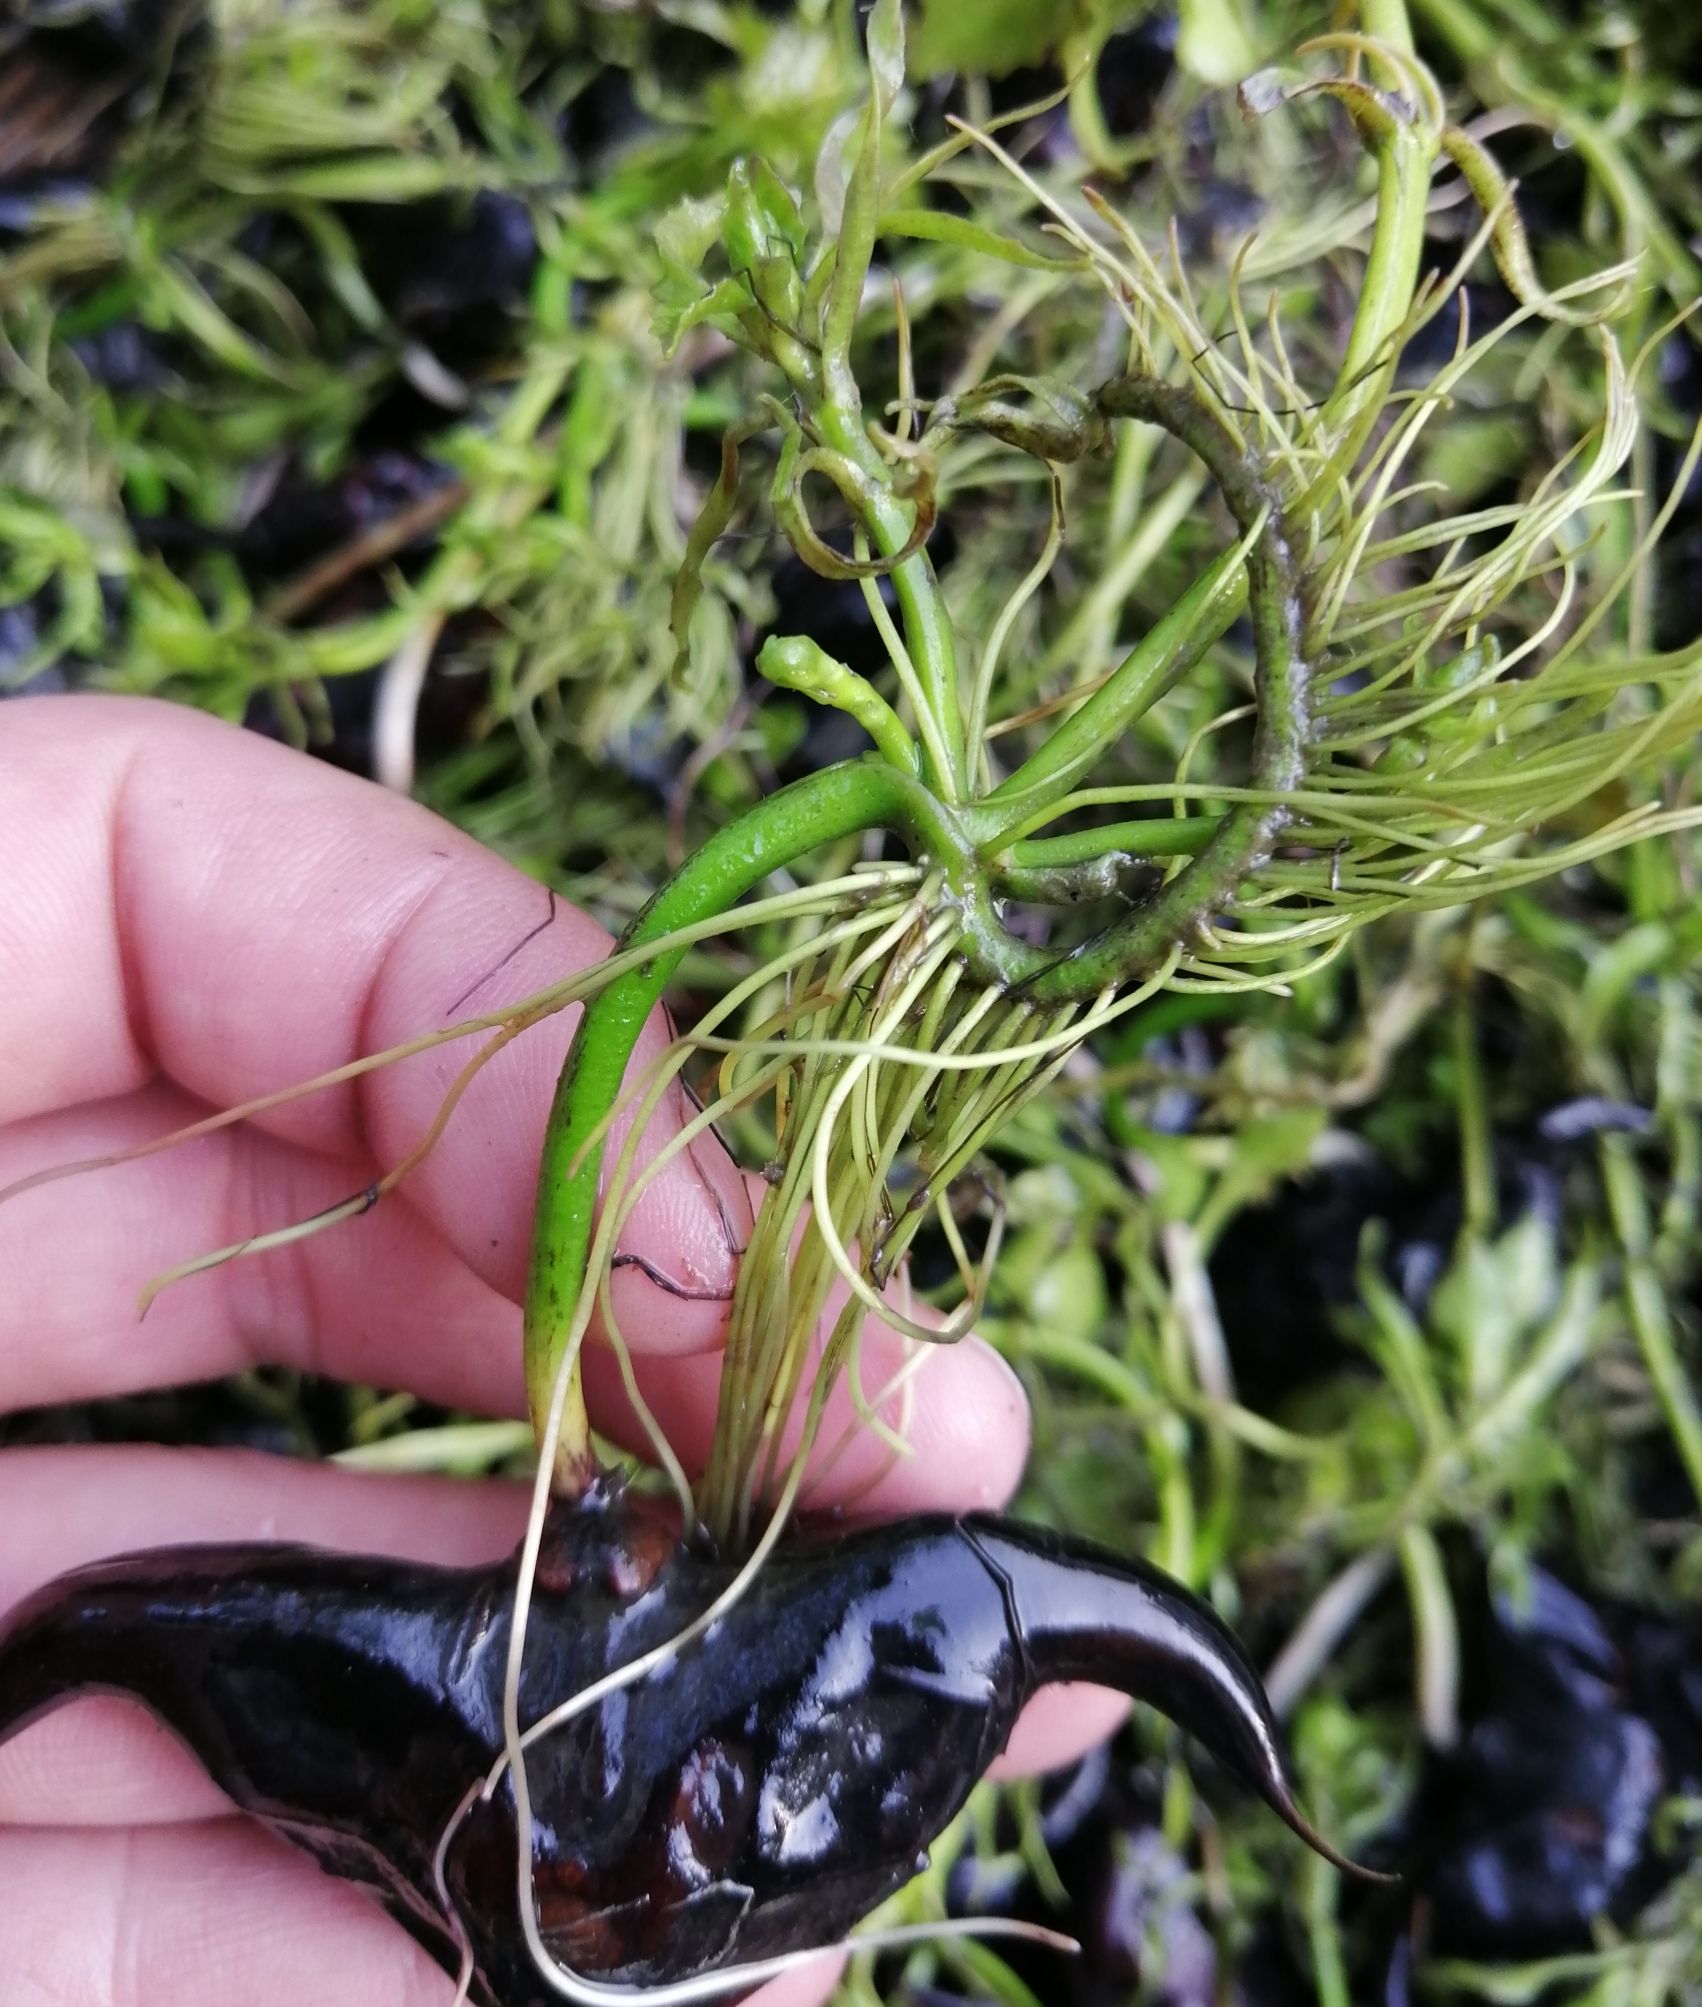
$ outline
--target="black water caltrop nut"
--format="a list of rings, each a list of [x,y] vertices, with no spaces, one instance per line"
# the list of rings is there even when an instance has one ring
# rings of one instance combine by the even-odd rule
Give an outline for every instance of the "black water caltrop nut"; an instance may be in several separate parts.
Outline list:
[[[1322,1852],[1289,1793],[1262,1689],[1232,1636],[1206,1606],[1155,1569],[992,1516],[938,1517],[778,1547],[740,1600],[657,1671],[537,1739],[526,1753],[533,1826],[532,1891],[544,1948],[570,1974],[608,1986],[660,1986],[837,1941],[919,1869],[1041,1683],[1090,1678],[1155,1704],[1198,1738]],[[507,1775],[487,1798],[468,1795],[503,1757],[503,1691],[517,1563],[469,1571],[278,1545],[159,1549],[92,1565],[38,1591],[0,1629],[0,1740],[86,1689],[130,1692],[180,1735],[232,1799],[341,1876],[372,1886],[391,1913],[453,1973],[460,1957],[438,1893],[437,1860],[474,1954],[472,1997],[484,2007],[537,2007],[553,1990],[530,1961],[518,1916],[515,1798]],[[736,1566],[678,1541],[670,1521],[650,1503],[606,1483],[546,1524],[518,1694],[523,1726],[677,1634],[727,1590]]]

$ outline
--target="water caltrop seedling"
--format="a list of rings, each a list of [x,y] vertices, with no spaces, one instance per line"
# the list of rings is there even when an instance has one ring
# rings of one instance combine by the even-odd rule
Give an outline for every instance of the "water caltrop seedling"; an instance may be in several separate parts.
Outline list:
[[[488,1034],[443,1107],[499,1048],[569,1002],[585,1005],[546,1132],[525,1310],[525,1372],[539,1454],[533,1519],[512,1562],[475,1573],[254,1546],[175,1550],[102,1563],[41,1592],[0,1635],[0,1736],[88,1687],[133,1691],[182,1734],[237,1802],[381,1897],[481,2003],[689,2001],[744,1990],[845,1936],[914,1874],[1043,1681],[1092,1678],[1159,1706],[1339,1866],[1296,1808],[1258,1677],[1210,1607],[1153,1568],[997,1519],[923,1520],[828,1540],[791,1527],[831,1389],[847,1382],[866,1426],[893,1435],[859,1373],[859,1334],[872,1312],[913,1341],[915,1363],[972,1327],[1000,1247],[997,1195],[984,1194],[978,1256],[957,1204],[988,1144],[1096,1032],[1164,990],[1282,989],[1337,955],[1367,922],[1481,898],[1696,816],[1612,796],[1702,725],[1696,661],[1606,648],[1608,614],[1646,555],[1659,518],[1602,580],[1591,555],[1636,441],[1635,376],[1607,324],[1637,280],[1622,267],[1543,292],[1508,187],[1414,56],[1403,0],[1365,0],[1362,31],[1329,34],[1242,91],[1250,117],[1315,100],[1345,116],[1376,169],[1376,195],[1351,324],[1333,356],[1286,335],[1280,293],[1256,322],[1243,295],[1253,249],[1208,287],[1089,189],[1066,198],[972,125],[922,155],[906,150],[901,9],[881,0],[868,20],[869,97],[824,145],[810,207],[758,158],[662,219],[659,327],[668,344],[736,343],[767,382],[727,437],[673,593],[673,639],[686,658],[759,441],[771,441],[771,519],[812,573],[861,591],[888,663],[867,676],[801,634],[770,637],[756,665],[769,684],[849,715],[871,749],[783,787],[704,842],[645,907],[605,965],[520,1005],[411,1044]],[[713,1452],[695,1485],[651,1422],[655,1458],[677,1493],[667,1512],[599,1469],[580,1392],[580,1353],[593,1322],[627,1363],[609,1287],[629,1215],[663,1165],[716,1123],[764,1121],[767,1183],[731,1300]],[[1067,544],[1066,482],[1135,431],[1185,459],[1222,506],[1222,551],[1105,676],[1041,691],[1015,639]],[[1531,494],[1450,517],[1436,483],[1412,472],[1495,345],[1533,326],[1595,353],[1601,401]],[[919,385],[906,295],[872,277],[881,243],[920,243],[1038,273],[1094,303],[1093,338],[1044,369]],[[960,634],[928,552],[955,493],[996,478],[1048,496],[1047,526],[1029,567],[983,630]],[[691,946],[762,924],[785,940],[633,1081],[634,1044]],[[1120,751],[1224,652],[1246,667],[1236,703],[1197,722],[1163,780],[1128,779]],[[901,1263],[931,1224],[961,1271],[962,1305],[940,1325],[912,1314]],[[1421,271],[1434,183],[1461,177],[1481,215],[1452,272]],[[688,1067],[714,1057],[697,1114],[640,1170],[644,1123]],[[972,157],[1021,227],[929,204],[940,175]],[[1479,254],[1494,256],[1515,309],[1474,333],[1460,288]],[[432,1145],[437,1129],[373,1191],[194,1266],[322,1229],[380,1199]],[[869,407],[869,318],[890,329],[891,401]],[[1458,337],[1420,369],[1415,339],[1449,312]],[[623,1108],[637,1113],[614,1164],[604,1142]]]

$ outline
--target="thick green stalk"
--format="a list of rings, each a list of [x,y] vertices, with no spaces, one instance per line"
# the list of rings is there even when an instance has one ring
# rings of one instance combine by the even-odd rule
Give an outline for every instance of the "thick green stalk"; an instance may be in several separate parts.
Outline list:
[[[675,947],[627,972],[588,1003],[557,1086],[542,1149],[524,1316],[525,1379],[533,1422],[541,1433],[578,1305],[590,1251],[604,1144],[595,1134],[618,1097],[635,1041],[686,951]],[[903,777],[874,758],[831,767],[782,790],[708,841],[644,908],[622,936],[621,947],[630,948],[730,908],[774,869],[837,838],[904,819],[908,802]],[[557,1482],[568,1491],[587,1474],[588,1434],[575,1373],[562,1430]]]
[[[985,798],[1003,812],[998,827],[1006,832],[1070,792],[1098,766],[1106,751],[1181,676],[1197,663],[1245,609],[1247,587],[1233,552],[1225,552],[1148,631],[1104,685],[1054,731],[1034,754]]]
[[[1027,839],[1014,843],[994,867],[999,890],[1007,898],[1061,907],[1114,894],[1131,875],[1148,867],[1155,859],[1197,855],[1217,832],[1223,819],[1215,814],[1100,824],[1056,837]]]

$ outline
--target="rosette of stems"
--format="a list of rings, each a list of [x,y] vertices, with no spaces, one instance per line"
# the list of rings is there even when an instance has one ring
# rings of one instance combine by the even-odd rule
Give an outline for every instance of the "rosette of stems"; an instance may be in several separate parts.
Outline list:
[[[1090,189],[1067,199],[1029,174],[992,131],[968,128],[916,159],[899,142],[904,60],[899,7],[884,0],[869,22],[870,97],[854,130],[834,129],[817,170],[814,215],[760,160],[738,162],[720,199],[681,204],[662,226],[665,336],[710,328],[759,359],[771,388],[727,437],[674,594],[674,631],[684,657],[758,438],[774,441],[767,506],[797,555],[825,580],[858,582],[889,659],[886,676],[862,676],[805,636],[771,636],[757,662],[769,682],[850,715],[872,749],[774,793],[699,848],[626,932],[623,966],[590,1002],[559,1087],[543,1157],[525,1327],[533,1420],[559,1490],[572,1492],[592,1466],[575,1359],[593,1318],[621,1345],[606,1285],[623,1220],[657,1167],[602,1161],[636,1037],[699,929],[722,927],[763,880],[831,853],[849,867],[797,894],[786,943],[625,1091],[648,1108],[694,1059],[719,1061],[700,1111],[673,1150],[719,1121],[761,1117],[768,1179],[733,1292],[714,1455],[693,1493],[657,1435],[690,1516],[739,1549],[791,1508],[834,1381],[849,1372],[859,1415],[903,1448],[856,1368],[863,1319],[875,1312],[925,1351],[968,1330],[999,1240],[992,1184],[974,1195],[988,1230],[972,1258],[953,1193],[994,1134],[1094,1030],[1160,988],[1282,988],[1333,956],[1369,921],[1495,894],[1689,816],[1613,790],[1692,738],[1702,714],[1697,656],[1628,648],[1615,612],[1662,526],[1663,509],[1627,516],[1623,476],[1639,434],[1633,389],[1653,340],[1626,356],[1608,322],[1635,296],[1636,271],[1617,267],[1550,294],[1538,283],[1511,189],[1477,142],[1449,124],[1436,85],[1414,57],[1402,0],[1368,0],[1362,32],[1324,36],[1301,53],[1312,69],[1255,78],[1242,92],[1252,115],[1319,98],[1347,115],[1376,172],[1350,331],[1322,370],[1314,328],[1290,338],[1280,285],[1255,319],[1248,276],[1277,272],[1295,299],[1318,243],[1252,248],[1209,290]],[[1152,513],[1214,487],[1226,520],[1222,552],[1105,674],[1074,684],[1056,646],[1036,674],[1022,642],[1066,538],[1066,482],[1130,431],[1156,435],[1192,461]],[[908,237],[1032,270],[1041,289],[1096,292],[1118,328],[1118,364],[983,376],[930,401],[917,394],[904,296],[872,275],[879,244]],[[1445,491],[1413,471],[1492,350],[1520,331],[1592,348],[1599,398],[1520,500],[1450,514]],[[1001,478],[1047,483],[1051,524],[1000,609],[974,633],[959,632],[927,545],[955,490]],[[1124,745],[1220,652],[1241,664],[1239,699],[1195,728],[1167,777],[1125,780]],[[962,1302],[943,1323],[917,1318],[896,1279],[906,1246],[930,1218],[956,1257]],[[1014,193],[1022,223],[1005,233],[926,202],[936,176],[969,149]],[[1459,177],[1479,218],[1450,272],[1419,271],[1436,183]],[[852,361],[860,319],[890,314],[891,399],[873,410]],[[1481,254],[1493,257],[1516,305],[1497,325],[1472,329],[1462,284]],[[1458,332],[1438,363],[1403,367],[1414,338],[1446,311]],[[819,1358],[813,1340],[836,1282],[844,1299]],[[842,535],[816,527],[824,501]]]

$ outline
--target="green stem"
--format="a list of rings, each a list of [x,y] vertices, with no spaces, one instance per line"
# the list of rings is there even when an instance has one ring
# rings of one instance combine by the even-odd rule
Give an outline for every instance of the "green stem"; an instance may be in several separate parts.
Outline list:
[[[1630,1319],[1648,1373],[1696,1498],[1702,1502],[1702,1408],[1678,1352],[1661,1279],[1655,1267],[1648,1209],[1629,1139],[1622,1135],[1602,1135],[1599,1148],[1609,1211],[1623,1254],[1625,1295]]]
[[[1057,868],[1096,862],[1109,852],[1137,860],[1196,854],[1218,829],[1222,818],[1212,814],[1183,817],[1158,817],[1101,825],[1051,838],[1027,838],[1011,845],[1011,863],[1019,869]]]
[[[559,1367],[571,1334],[590,1252],[604,1144],[597,1131],[619,1095],[636,1039],[686,951],[677,947],[627,971],[587,1004],[557,1087],[543,1142],[524,1314],[525,1379],[534,1426],[542,1433]],[[628,949],[729,908],[773,870],[807,851],[871,827],[909,820],[911,805],[903,777],[874,758],[829,767],[783,790],[706,842],[628,927],[619,945]],[[556,1483],[565,1493],[581,1486],[590,1469],[589,1433],[575,1372],[564,1415]]]
[[[1194,393],[1136,375],[1109,382],[1099,393],[1100,408],[1110,417],[1129,417],[1159,426],[1189,446],[1206,464],[1243,533],[1245,577],[1255,644],[1256,729],[1250,785],[1275,798],[1296,789],[1303,775],[1309,676],[1301,651],[1301,606],[1298,572],[1280,510],[1258,466],[1217,411]],[[1154,965],[1229,897],[1265,854],[1289,811],[1276,800],[1244,802],[1224,816],[1196,856],[1147,903],[1065,960],[1057,961],[1022,979],[1025,995],[1040,1005],[1080,999]]]
[[[897,0],[880,0],[867,25],[867,45],[872,86],[860,145],[847,190],[837,245],[818,277],[823,284],[819,383],[795,376],[794,389],[803,398],[819,437],[865,475],[870,491],[860,511],[874,546],[889,560],[908,547],[916,520],[914,508],[893,491],[891,471],[870,437],[863,416],[861,394],[850,361],[851,341],[880,224],[882,131],[903,76],[903,27]],[[936,797],[949,805],[962,801],[968,788],[968,772],[953,631],[926,551],[916,551],[891,571],[908,645],[934,729],[922,736],[943,746],[943,757],[924,749],[923,773]]]
[[[1415,49],[1406,0],[1364,0],[1361,15],[1362,24],[1366,33],[1407,55],[1415,54]]]
[[[1149,630],[1103,686],[1053,732],[1033,755],[985,798],[1005,811],[1000,827],[1008,831],[1069,792],[1099,764],[1107,748],[1120,740],[1130,725],[1207,653],[1245,608],[1245,583],[1232,552],[1225,552]]]
[[[1464,1215],[1462,1230],[1466,1236],[1484,1238],[1495,1232],[1497,1216],[1493,1139],[1483,1073],[1477,1045],[1473,993],[1468,985],[1455,998],[1452,1024]]]
[[[1460,1646],[1458,1621],[1439,1545],[1427,1525],[1410,1524],[1399,1537],[1399,1552],[1413,1618],[1417,1659],[1415,1684],[1418,1716],[1431,1747],[1441,1750],[1453,1749],[1459,1737]]]
[[[1464,0],[1420,0],[1420,11],[1436,34],[1448,44],[1453,54],[1463,63],[1474,63],[1491,54],[1496,46],[1496,31]]]
[[[938,582],[926,552],[918,550],[891,571],[909,650],[929,712],[945,750],[944,772],[935,758],[925,756],[924,769],[931,790],[948,805],[963,800],[967,787],[964,723],[960,708],[955,639]],[[826,402],[812,414],[824,440],[847,459],[869,480],[870,493],[864,515],[870,538],[883,556],[890,558],[907,546],[913,525],[912,507],[892,492],[890,471],[864,429],[860,404]]]

